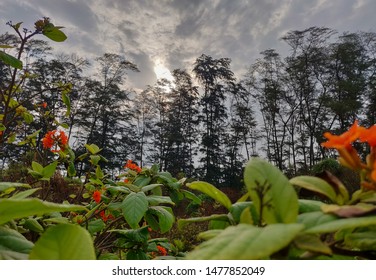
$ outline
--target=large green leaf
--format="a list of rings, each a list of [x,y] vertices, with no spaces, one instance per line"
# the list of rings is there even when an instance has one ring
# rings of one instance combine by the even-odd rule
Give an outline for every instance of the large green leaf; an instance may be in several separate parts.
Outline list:
[[[78,205],[60,204],[46,202],[36,198],[29,199],[0,199],[0,225],[15,219],[36,215],[42,215],[48,213],[55,212],[78,211],[82,211],[87,209],[83,206]]]
[[[351,228],[365,227],[367,226],[376,225],[376,216],[368,216],[370,217],[348,218],[338,219],[333,221],[329,221],[325,223],[319,224],[306,230],[305,232],[310,233],[321,233],[334,232],[342,229]]]
[[[61,31],[59,27],[55,27],[51,26],[52,27],[45,28],[42,33],[47,37],[52,40],[56,42],[62,42],[66,40],[67,38],[67,36]]]
[[[191,183],[187,184],[187,187],[191,188],[191,189],[200,191],[206,194],[224,206],[225,206],[229,211],[232,205],[232,204],[230,200],[227,196],[227,195],[212,185],[206,182],[200,181],[196,181]]]
[[[0,260],[11,259],[27,259],[30,252],[34,245],[33,243],[29,241],[21,234],[19,232],[9,228],[2,226],[0,229]]]
[[[313,252],[321,254],[330,255],[332,254],[332,251],[329,246],[322,242],[319,235],[311,234],[299,234],[294,240],[294,245],[298,247],[298,248],[302,250],[306,250],[310,252]]]
[[[24,191],[19,192],[11,196],[10,199],[24,199],[30,196],[41,189],[42,188],[35,188],[31,189]]]
[[[0,192],[3,192],[8,189],[13,188],[23,187],[24,188],[28,188],[32,187],[28,184],[23,183],[9,182],[0,182]]]
[[[376,232],[374,231],[368,231],[364,232],[358,232],[349,234],[345,236],[345,244],[350,247],[353,248],[357,248],[357,249],[366,251],[371,250],[376,251]]]
[[[325,204],[324,203],[320,201],[315,200],[299,199],[299,213],[313,212],[320,211],[321,211],[321,206]]]
[[[138,227],[138,223],[139,223],[146,212],[148,208],[148,201],[146,196],[144,192],[139,192],[137,193],[131,193],[123,200],[121,208],[125,219],[127,222],[133,229]]]
[[[150,205],[168,204],[175,205],[175,204],[171,199],[169,196],[164,196],[150,195],[146,197]]]
[[[242,224],[229,227],[224,230],[215,237],[201,244],[187,255],[187,259],[219,260],[226,259],[230,260],[251,259],[264,259],[286,247],[305,226],[298,224],[274,224],[261,228],[250,225]]]
[[[159,187],[164,186],[161,184],[150,184],[152,185],[147,185],[141,188],[141,191],[145,192],[146,194],[147,192]]]
[[[232,205],[231,209],[230,207],[230,212],[235,222],[238,223],[240,222],[240,218],[243,211],[247,208],[252,206],[253,208],[253,202],[249,201],[244,201],[246,202],[238,202]]]
[[[315,211],[317,212],[309,212],[301,214],[298,217],[298,222],[302,224],[304,224],[305,228],[307,229],[323,224],[339,219],[334,215],[328,214],[326,214],[320,211]]]
[[[0,51],[0,61],[4,62],[5,64],[10,65],[10,66],[18,69],[22,69],[23,65],[22,61],[10,55],[9,55],[2,51]]]
[[[148,212],[150,212],[150,213],[158,218],[158,223],[161,233],[164,233],[170,230],[173,225],[175,218],[172,212],[171,208],[167,207],[159,206],[153,206],[149,208]]]
[[[29,259],[38,260],[92,260],[96,259],[95,252],[91,236],[88,231],[78,225],[66,224],[60,224],[49,228],[49,229],[40,237],[31,251]]]
[[[202,202],[202,200],[197,196],[193,193],[189,191],[185,190],[181,190],[181,192],[184,196],[185,197],[190,200],[194,203],[197,204],[201,204]]]
[[[291,184],[295,185],[302,188],[321,194],[325,196],[334,202],[337,202],[337,196],[335,191],[331,185],[322,179],[317,177],[309,176],[299,176],[291,179],[290,180]]]
[[[127,241],[130,241],[136,243],[146,243],[148,240],[150,236],[148,229],[148,226],[146,226],[136,229],[128,230],[124,230],[118,229],[110,230],[111,232],[115,232],[125,237]]]
[[[227,214],[214,214],[210,216],[201,217],[197,217],[185,219],[179,219],[178,221],[178,225],[179,229],[181,229],[186,225],[190,223],[203,222],[215,220],[224,221],[229,221],[229,218]]]
[[[57,166],[59,162],[55,161],[50,164],[44,167],[42,172],[43,178],[47,179],[51,178],[54,174]]]
[[[279,169],[266,161],[258,158],[252,158],[245,167],[244,180],[251,198],[259,215],[262,213],[262,219],[266,224],[279,223],[295,223],[298,213],[298,198],[294,189],[288,180]]]

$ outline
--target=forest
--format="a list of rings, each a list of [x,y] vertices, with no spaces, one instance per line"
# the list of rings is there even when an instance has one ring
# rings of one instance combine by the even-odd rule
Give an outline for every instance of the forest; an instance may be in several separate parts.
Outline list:
[[[289,53],[284,58],[274,49],[263,50],[258,59],[251,64],[243,77],[237,78],[232,71],[230,58],[214,58],[207,54],[200,55],[192,64],[192,71],[177,68],[172,71],[174,81],[160,80],[138,93],[128,88],[126,78],[128,71],[139,71],[136,64],[117,54],[105,53],[89,65],[88,58],[70,54],[55,54],[47,42],[39,39],[33,39],[25,43],[23,60],[30,79],[24,79],[22,92],[17,95],[17,101],[30,113],[17,116],[17,110],[7,119],[2,119],[3,126],[7,127],[0,137],[2,168],[20,159],[27,160],[27,147],[18,145],[22,138],[36,130],[41,130],[35,146],[41,149],[41,139],[47,131],[60,126],[65,127],[73,150],[80,152],[84,143],[93,143],[102,148],[102,155],[109,160],[103,167],[117,175],[128,158],[138,162],[141,167],[158,163],[161,170],[205,180],[218,186],[241,187],[242,167],[253,156],[262,156],[290,175],[308,171],[323,159],[334,156],[321,146],[324,131],[330,130],[342,134],[357,118],[364,125],[375,124],[376,88],[376,34],[369,32],[345,33],[339,34],[334,30],[323,27],[312,27],[305,30],[289,32],[281,38],[289,47]],[[59,94],[59,83],[66,85],[71,104],[70,112],[61,111],[63,101]],[[16,45],[20,39],[15,35],[7,33],[0,36],[0,45]],[[5,64],[0,64],[2,86],[8,83],[12,74]],[[33,123],[28,126],[20,125],[19,117]],[[52,114],[56,115],[59,123],[48,117]],[[83,174],[85,165],[76,168]]]
[[[72,54],[55,54],[46,39],[61,43],[69,37],[46,17],[35,22],[34,29],[21,28],[23,22],[6,24],[13,31],[0,36],[0,259],[77,260],[134,260],[283,259],[376,259],[376,87],[376,32],[341,33],[325,27],[313,27],[299,31],[289,31],[281,39],[289,46],[289,52],[284,58],[274,49],[266,49],[238,78],[231,69],[231,59],[201,54],[192,63],[192,69],[173,69],[173,80],[161,79],[142,90],[131,89],[127,83],[128,73],[140,71],[135,63],[118,54],[106,53],[94,60]],[[263,275],[265,267],[257,267],[248,274]]]

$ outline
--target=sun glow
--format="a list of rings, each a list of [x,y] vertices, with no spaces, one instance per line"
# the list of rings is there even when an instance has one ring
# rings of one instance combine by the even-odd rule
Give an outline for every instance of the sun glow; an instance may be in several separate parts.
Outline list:
[[[154,63],[154,71],[158,80],[161,79],[165,79],[171,82],[172,80],[173,82],[173,77],[170,71],[163,63],[160,59],[157,59]]]

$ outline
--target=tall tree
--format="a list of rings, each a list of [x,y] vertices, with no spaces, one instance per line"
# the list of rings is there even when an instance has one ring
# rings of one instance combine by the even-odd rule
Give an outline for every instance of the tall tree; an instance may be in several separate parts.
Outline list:
[[[223,135],[225,132],[224,127],[226,123],[227,113],[225,103],[228,83],[234,80],[234,74],[230,69],[230,64],[231,60],[228,58],[223,58],[215,59],[204,54],[195,60],[193,71],[196,77],[203,87],[204,91],[201,101],[202,111],[202,122],[204,129],[202,136],[201,148],[200,151],[203,155],[201,159],[204,179],[215,184],[219,184],[221,180],[222,165],[224,161],[224,156],[222,150],[222,145]]]
[[[327,118],[326,114],[325,101],[329,93],[329,89],[326,82],[328,75],[326,70],[329,59],[328,41],[335,32],[329,28],[321,27],[311,27],[302,31],[290,31],[281,39],[290,45],[292,53],[286,58],[287,68],[286,68],[289,87],[293,92],[298,100],[299,110],[298,126],[301,134],[299,148],[302,159],[302,164],[304,168],[309,168],[313,166],[319,158],[320,154],[320,148],[319,143],[322,139],[321,136],[323,131],[320,131],[321,125]]]
[[[128,109],[128,98],[129,92],[122,87],[128,70],[138,71],[137,66],[117,54],[105,54],[97,59],[99,66],[98,80],[91,79],[87,79],[85,86],[85,94],[81,101],[79,115],[77,135],[78,140],[82,143],[96,144],[103,149],[102,153],[109,161],[106,167],[111,168],[120,167],[130,152],[131,148],[131,136],[128,134],[129,130],[129,124],[131,117]]]
[[[193,85],[192,78],[186,70],[175,69],[172,74],[174,78],[173,86],[169,95],[169,105],[165,132],[166,144],[166,152],[164,160],[164,169],[175,175],[182,171],[186,176],[191,177],[194,175],[194,158],[196,155],[196,147],[198,135],[198,112],[198,87]]]

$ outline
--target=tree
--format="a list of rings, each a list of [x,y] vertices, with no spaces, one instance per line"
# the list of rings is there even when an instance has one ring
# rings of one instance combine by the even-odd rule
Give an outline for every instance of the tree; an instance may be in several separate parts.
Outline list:
[[[98,80],[92,79],[87,79],[85,83],[84,92],[80,101],[80,108],[77,121],[77,129],[76,136],[79,143],[95,144],[103,149],[102,155],[107,158],[109,162],[107,168],[119,168],[130,153],[132,149],[132,137],[129,133],[130,121],[131,117],[128,104],[128,99],[129,92],[122,88],[126,75],[127,71],[138,71],[136,65],[118,55],[112,54],[105,54],[98,58],[99,66]]]
[[[193,85],[192,77],[188,74],[186,70],[176,69],[172,73],[174,78],[173,86],[169,95],[169,106],[167,114],[167,121],[165,130],[166,146],[165,150],[166,152],[164,160],[164,169],[175,175],[182,171],[186,176],[191,177],[194,175],[194,158],[196,155],[196,146],[198,135],[198,126],[199,122],[198,117],[198,87]]]
[[[300,130],[300,143],[297,147],[301,155],[303,168],[310,168],[315,164],[321,153],[319,144],[322,139],[322,124],[327,121],[327,114],[325,106],[325,101],[329,93],[328,82],[328,78],[327,65],[330,59],[329,56],[328,41],[335,32],[329,28],[321,27],[311,27],[302,31],[290,31],[281,39],[291,46],[292,54],[286,58],[286,67],[288,87],[294,94],[299,106],[297,125]]]
[[[204,130],[202,136],[201,147],[200,151],[203,155],[200,161],[203,163],[203,178],[207,181],[218,185],[221,180],[221,175],[224,159],[222,147],[224,134],[225,132],[224,127],[226,123],[227,111],[225,106],[227,87],[228,83],[234,80],[234,74],[230,69],[230,58],[224,58],[215,59],[204,54],[195,60],[193,71],[197,79],[204,86],[204,93],[201,99],[202,113],[201,117]]]

